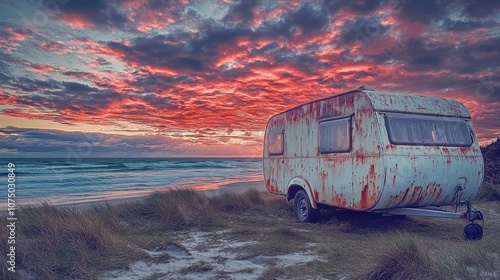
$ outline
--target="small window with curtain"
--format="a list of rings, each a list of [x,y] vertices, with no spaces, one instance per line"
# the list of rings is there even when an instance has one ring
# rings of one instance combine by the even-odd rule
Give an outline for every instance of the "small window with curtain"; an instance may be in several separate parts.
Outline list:
[[[351,149],[351,117],[347,118],[324,121],[320,122],[319,126],[320,142],[320,153],[334,153],[349,152]]]
[[[279,155],[283,154],[284,137],[283,130],[276,130],[270,132],[268,140],[269,150],[269,154],[272,155]]]

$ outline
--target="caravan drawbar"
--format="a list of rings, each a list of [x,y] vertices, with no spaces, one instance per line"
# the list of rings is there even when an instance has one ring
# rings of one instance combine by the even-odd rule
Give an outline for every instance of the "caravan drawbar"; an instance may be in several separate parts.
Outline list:
[[[313,222],[318,220],[320,207],[329,207],[359,211],[366,211],[397,215],[408,215],[465,219],[471,221],[464,230],[466,239],[478,239],[482,237],[482,227],[475,222],[483,219],[481,212],[472,210],[470,200],[474,197],[482,183],[484,175],[483,159],[469,113],[463,104],[457,101],[435,97],[379,92],[363,86],[357,89],[303,104],[273,116],[268,121],[265,132],[263,150],[264,177],[267,190],[272,193],[284,195],[289,200],[293,200],[294,215],[302,222]],[[442,205],[467,205],[467,209],[464,213],[442,210]]]

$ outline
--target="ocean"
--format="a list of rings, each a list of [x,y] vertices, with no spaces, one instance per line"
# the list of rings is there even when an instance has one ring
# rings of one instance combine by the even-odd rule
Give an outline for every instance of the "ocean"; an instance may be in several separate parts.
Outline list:
[[[64,159],[17,159],[8,161],[0,160],[0,208],[5,208],[7,201],[8,177],[9,171],[8,162],[15,164],[15,194],[17,201],[45,201],[56,202],[96,200],[104,198],[135,196],[139,194],[165,188],[183,188],[196,187],[202,189],[215,188],[223,184],[245,181],[254,181],[263,180],[262,159],[195,159],[191,158],[179,159],[153,159],[149,158],[135,159],[96,159],[84,158],[77,161]]]

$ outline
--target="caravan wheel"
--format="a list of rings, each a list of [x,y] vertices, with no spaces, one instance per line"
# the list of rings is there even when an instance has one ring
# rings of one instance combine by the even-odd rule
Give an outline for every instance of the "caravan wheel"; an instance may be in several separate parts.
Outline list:
[[[469,223],[464,229],[464,235],[467,240],[477,240],[481,239],[483,235],[483,231],[482,227],[478,224],[474,223]]]
[[[313,223],[318,221],[320,216],[319,209],[314,209],[311,204],[309,198],[304,190],[301,190],[296,193],[293,204],[293,210],[295,215],[299,221],[304,222],[309,222]]]

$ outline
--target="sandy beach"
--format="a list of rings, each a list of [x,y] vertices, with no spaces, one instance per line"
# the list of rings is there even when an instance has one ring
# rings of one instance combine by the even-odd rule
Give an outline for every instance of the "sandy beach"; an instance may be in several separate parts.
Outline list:
[[[162,191],[176,188],[163,187],[165,188],[156,188],[151,190],[133,191],[126,191],[104,192],[92,195],[81,196],[57,196],[40,199],[18,200],[16,204],[16,209],[20,209],[24,207],[30,207],[43,202],[47,202],[54,206],[77,207],[82,209],[96,205],[99,205],[108,203],[113,205],[126,203],[139,200],[156,191]],[[208,184],[189,188],[205,193],[208,195],[214,195],[225,192],[242,192],[249,189],[257,189],[262,191],[266,191],[263,181],[259,180],[260,181],[246,181],[234,182],[228,181],[215,184]],[[0,206],[0,215],[5,215],[7,210],[7,204],[3,203]]]

